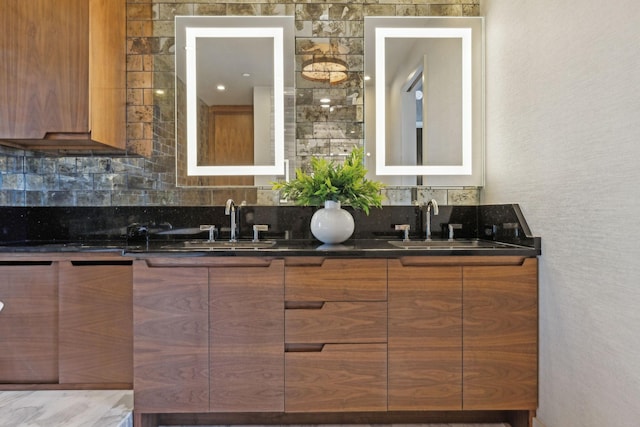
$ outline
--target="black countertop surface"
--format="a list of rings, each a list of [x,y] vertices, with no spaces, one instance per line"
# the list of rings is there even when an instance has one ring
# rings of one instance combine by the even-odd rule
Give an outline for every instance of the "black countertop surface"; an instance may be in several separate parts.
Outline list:
[[[229,240],[229,217],[224,214],[224,207],[88,207],[0,208],[0,253],[51,253],[106,252],[133,257],[167,256],[324,256],[361,257],[512,255],[531,257],[541,255],[541,239],[533,236],[518,205],[502,205],[456,206],[440,206],[439,216],[432,216],[433,246],[424,246],[425,230],[425,208],[418,206],[391,206],[373,210],[370,215],[351,210],[356,226],[353,236],[343,244],[331,246],[323,245],[311,235],[308,224],[316,208],[291,206],[243,206],[239,209],[237,225],[240,245],[229,246],[222,243],[211,245],[202,244],[210,236],[199,228],[203,224],[214,224],[219,231],[216,240],[222,242]],[[251,245],[253,224],[268,225],[268,231],[260,232],[260,239],[276,242],[270,247]],[[411,247],[399,247],[389,242],[402,243],[403,232],[395,229],[398,224],[409,225]],[[453,244],[447,241],[447,224],[458,224]]]
[[[0,253],[30,253],[113,252],[136,258],[144,258],[152,256],[265,256],[274,257],[297,256],[324,256],[382,258],[409,256],[519,256],[533,257],[540,254],[539,240],[534,246],[529,246],[479,239],[459,239],[452,241],[436,239],[430,242],[412,240],[407,245],[400,240],[366,239],[352,239],[337,245],[327,245],[315,240],[264,240],[257,244],[245,239],[236,244],[225,241],[210,243],[203,239],[179,240],[151,240],[135,242],[117,241],[99,241],[65,242],[43,241],[16,242],[0,245]]]

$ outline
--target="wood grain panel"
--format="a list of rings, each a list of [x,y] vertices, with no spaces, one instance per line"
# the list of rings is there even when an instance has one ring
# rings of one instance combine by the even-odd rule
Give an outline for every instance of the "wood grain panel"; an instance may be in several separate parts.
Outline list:
[[[135,261],[133,274],[134,356],[134,398],[137,412],[205,412],[209,410],[209,361],[208,270],[202,267],[190,268],[151,268],[143,261]]]
[[[210,106],[209,111],[207,140],[199,141],[198,154],[198,165],[202,166],[247,165],[254,165],[254,121],[252,105],[228,105],[224,106]],[[249,186],[254,185],[254,176],[212,176],[207,178],[208,185],[227,186]]]
[[[522,266],[487,267],[463,267],[464,283],[463,299],[464,303],[463,331],[464,351],[464,378],[463,405],[465,409],[535,409],[537,405],[537,337],[538,333],[537,276],[537,258],[526,259]]]
[[[58,355],[57,338],[58,308],[57,263],[49,265],[28,265],[0,266],[0,300],[5,305],[0,314],[0,383],[55,383],[58,379]]]
[[[132,318],[132,265],[99,265],[74,265],[69,261],[60,263],[59,272],[59,383],[133,383],[132,365],[133,361]]]
[[[210,368],[211,412],[284,411],[284,303],[283,298],[284,260],[276,260],[266,267],[232,267],[210,268],[210,339],[211,345]]]
[[[89,15],[90,42],[88,63],[89,71],[89,80],[90,104],[89,108],[90,118],[89,128],[92,140],[120,149],[126,149],[126,12],[126,0],[90,0]]]
[[[321,352],[287,352],[285,356],[286,393],[285,400],[285,412],[332,412],[355,411],[387,411],[387,397],[386,393],[387,383],[387,344],[355,344],[351,345],[339,344],[337,345],[326,345]]]
[[[0,0],[0,25],[3,29],[0,39],[0,62],[5,67],[0,79],[0,134],[3,144],[19,148],[42,150],[62,149],[122,152],[126,143],[126,0],[32,0],[28,1]]]
[[[83,0],[61,0],[54,3],[49,0],[34,0],[26,1],[0,0],[0,22],[3,29],[0,39],[0,61],[5,69],[0,75],[0,127],[0,138],[44,138],[47,132],[88,132],[88,30],[88,2]]]
[[[309,265],[303,266],[287,265],[285,277],[285,301],[387,301],[387,269],[386,260],[376,259],[339,259],[329,258],[322,260],[322,265]]]
[[[389,410],[462,410],[462,267],[403,266],[399,260],[389,260],[389,267]]]
[[[387,302],[325,302],[320,309],[286,309],[285,314],[285,342],[290,343],[387,343]]]

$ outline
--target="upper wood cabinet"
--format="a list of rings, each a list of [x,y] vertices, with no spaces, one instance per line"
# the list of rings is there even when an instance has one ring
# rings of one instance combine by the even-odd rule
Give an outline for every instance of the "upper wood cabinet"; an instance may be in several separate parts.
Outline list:
[[[0,36],[0,61],[4,69],[0,76],[0,144],[31,150],[67,150],[74,151],[89,150],[113,152],[126,150],[126,0],[32,0],[26,1],[0,0],[0,26],[3,30]]]
[[[0,313],[0,383],[58,383],[58,350],[57,339],[58,307],[57,264],[50,262],[32,262],[26,261],[0,266],[0,300],[4,306]]]

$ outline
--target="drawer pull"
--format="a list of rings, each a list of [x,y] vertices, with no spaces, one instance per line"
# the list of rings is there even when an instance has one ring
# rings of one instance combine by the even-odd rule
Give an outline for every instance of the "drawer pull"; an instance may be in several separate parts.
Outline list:
[[[285,309],[311,309],[318,310],[323,308],[326,302],[323,301],[285,301]]]
[[[324,348],[325,344],[285,344],[285,352],[322,352]]]
[[[2,311],[4,307],[4,304],[1,300],[0,302],[0,312]]]

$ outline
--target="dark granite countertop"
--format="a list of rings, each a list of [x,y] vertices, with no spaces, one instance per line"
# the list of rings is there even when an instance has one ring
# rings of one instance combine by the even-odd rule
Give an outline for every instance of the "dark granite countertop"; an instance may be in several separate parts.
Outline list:
[[[216,240],[223,242],[229,239],[228,216],[224,215],[224,207],[152,207],[22,208],[16,207],[0,208],[0,253],[59,253],[80,253],[103,252],[130,257],[173,256],[327,256],[360,257],[443,256],[518,256],[533,257],[541,254],[541,239],[532,235],[518,205],[440,206],[440,215],[432,216],[433,246],[428,247],[422,243],[425,236],[425,209],[418,206],[391,206],[375,210],[368,215],[352,210],[356,225],[353,236],[341,245],[327,246],[313,238],[309,229],[310,218],[316,209],[310,207],[284,206],[241,206],[238,215],[238,234],[242,244],[230,247],[220,243],[213,245],[202,244],[208,237],[208,232],[200,229],[201,224],[214,224],[219,231]],[[253,224],[268,225],[268,231],[260,232],[260,238],[276,242],[271,246],[251,245]],[[398,224],[409,224],[412,247],[399,247],[389,242],[402,242],[403,232],[395,229]],[[454,243],[447,242],[447,224],[455,224],[462,227],[456,230]]]
[[[436,239],[430,242],[412,240],[406,244],[399,240],[367,239],[352,239],[338,245],[326,245],[314,240],[266,240],[256,244],[248,240],[233,244],[223,240],[212,244],[201,238],[200,240],[152,240],[139,242],[111,241],[59,242],[42,241],[18,242],[0,245],[0,252],[9,253],[22,253],[112,252],[121,253],[125,256],[146,258],[152,256],[267,256],[271,257],[300,256],[376,257],[387,258],[406,256],[520,256],[533,257],[540,254],[539,240],[532,246],[476,239],[459,239],[452,241]]]

